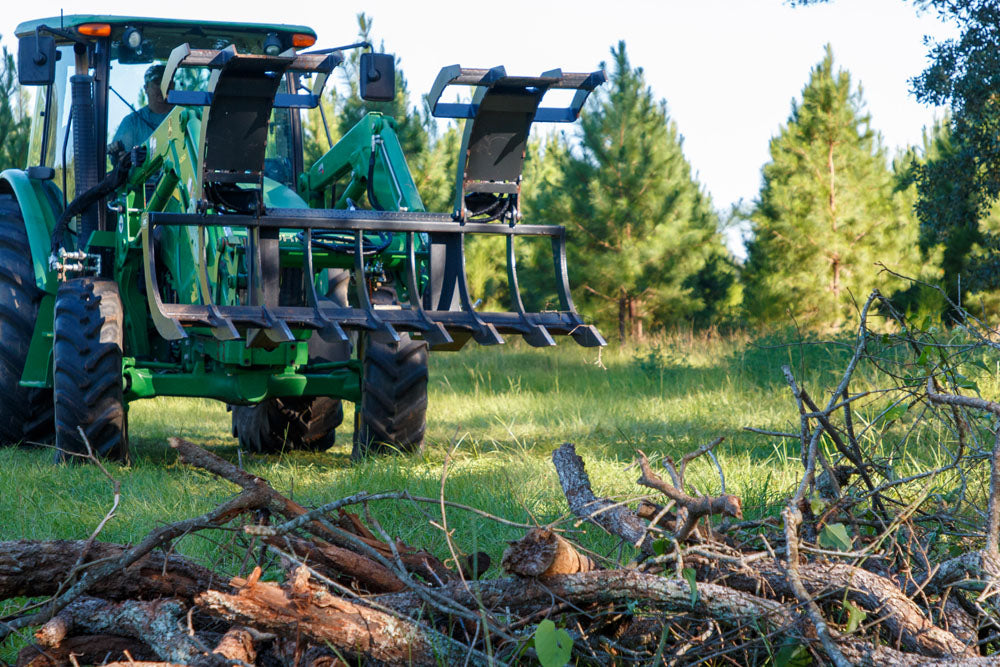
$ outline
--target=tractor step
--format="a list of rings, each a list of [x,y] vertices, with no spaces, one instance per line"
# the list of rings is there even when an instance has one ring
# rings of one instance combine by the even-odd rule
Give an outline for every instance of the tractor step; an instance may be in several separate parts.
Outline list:
[[[292,328],[313,329],[329,342],[348,340],[345,330],[367,331],[378,340],[397,341],[399,330],[421,335],[434,349],[455,346],[454,336],[487,345],[504,343],[502,334],[519,334],[532,346],[554,345],[553,335],[570,335],[580,346],[600,346],[606,343],[596,328],[585,323],[573,305],[567,276],[565,227],[552,225],[520,225],[456,222],[448,215],[428,213],[329,209],[269,209],[263,215],[156,213],[144,213],[141,232],[145,271],[146,295],[158,334],[169,340],[185,338],[187,326],[208,327],[219,340],[246,338],[249,346],[262,337],[274,344],[293,340]],[[201,257],[205,254],[205,228],[209,226],[246,227],[249,264],[249,305],[214,305],[205,263],[198,264],[201,304],[164,303],[157,280],[155,226],[186,226],[198,228]],[[465,272],[465,234],[489,234],[506,236],[508,284],[514,312],[479,312],[473,307]],[[312,233],[316,228],[353,234],[355,248],[353,272],[358,307],[332,307],[320,299],[315,288]],[[366,288],[365,233],[386,232],[405,235],[406,269],[403,274],[410,300],[396,309],[375,308]],[[552,245],[554,277],[560,305],[559,311],[526,312],[519,292],[513,242],[517,236],[549,237]],[[307,307],[278,305],[279,230],[301,230]],[[416,233],[428,235],[431,282],[422,299],[417,283]]]

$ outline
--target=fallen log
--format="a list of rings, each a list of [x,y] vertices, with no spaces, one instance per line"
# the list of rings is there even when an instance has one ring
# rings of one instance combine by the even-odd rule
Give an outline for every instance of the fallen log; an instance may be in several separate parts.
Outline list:
[[[20,540],[0,542],[0,599],[51,596],[57,592],[78,565],[120,558],[129,547],[111,543],[76,541],[55,540],[50,541]],[[208,569],[178,555],[164,555],[160,550],[147,554],[126,568],[111,572],[92,586],[89,592],[95,597],[117,600],[168,597],[190,600],[199,592],[211,587],[225,586],[225,582]]]
[[[697,600],[692,606],[692,588],[687,581],[631,570],[607,570],[549,577],[544,580],[513,578],[463,583],[454,582],[438,590],[460,604],[473,607],[481,603],[486,610],[507,610],[511,613],[525,615],[551,606],[554,600],[569,600],[575,605],[628,602],[632,601],[657,605],[666,610],[698,615],[726,622],[743,623],[750,619],[757,619],[773,629],[794,632],[795,617],[792,611],[782,603],[724,586],[700,582],[696,584]],[[401,613],[415,618],[426,612],[422,600],[413,591],[376,596],[371,600]]]
[[[281,549],[291,548],[294,554],[334,579],[344,577],[363,591],[375,593],[395,592],[403,590],[407,587],[393,572],[378,562],[349,550],[330,544],[316,544],[303,539],[288,536],[265,538],[265,542]]]
[[[147,646],[162,660],[184,664],[190,664],[202,653],[181,628],[188,609],[180,601],[173,599],[162,599],[150,601],[135,601],[111,602],[97,598],[80,596],[62,609],[57,616],[39,631],[46,642],[57,641],[60,648],[69,642],[68,636],[82,633],[88,635],[115,635],[138,641]]]
[[[416,625],[413,621],[354,603],[332,594],[324,588],[310,583],[308,571],[300,567],[287,589],[273,583],[258,581],[259,571],[246,580],[237,578],[230,582],[239,591],[234,595],[212,590],[206,591],[197,597],[196,602],[205,612],[230,621],[245,624],[281,635],[300,634],[319,644],[327,642],[341,651],[360,658],[390,664],[434,665],[467,663],[486,665],[489,661],[487,656],[429,628]]]
[[[84,635],[66,638],[58,647],[43,647],[35,644],[29,645],[19,651],[15,667],[56,667],[71,664],[70,655],[80,664],[103,664],[109,660],[127,659],[126,652],[136,661],[154,660],[157,656],[149,647],[133,639],[107,634],[99,635]]]
[[[814,597],[829,596],[839,600],[844,596],[874,617],[878,617],[888,636],[890,643],[908,651],[931,657],[976,657],[977,653],[951,633],[933,624],[915,603],[904,594],[894,582],[864,569],[841,563],[802,562],[799,566],[799,574],[808,593]],[[752,570],[734,568],[729,564],[707,559],[689,559],[689,564],[697,564],[698,578],[717,581],[732,589],[757,593],[765,589],[771,597],[793,599],[794,595],[781,564],[771,559],[756,560]]]

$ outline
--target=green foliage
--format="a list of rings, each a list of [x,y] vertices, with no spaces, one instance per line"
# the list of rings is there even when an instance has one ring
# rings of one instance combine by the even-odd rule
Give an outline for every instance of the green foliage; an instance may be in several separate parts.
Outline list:
[[[699,591],[697,587],[696,572],[693,568],[684,568],[682,571],[682,575],[685,580],[688,583],[690,592],[690,603],[692,608],[697,604],[699,597]]]
[[[844,525],[840,523],[825,524],[819,536],[819,541],[820,545],[830,549],[841,551],[850,551],[853,545],[853,543]]]
[[[845,599],[843,606],[848,616],[845,632],[849,634],[853,633],[859,628],[861,623],[867,618],[867,613],[852,602]]]
[[[30,129],[30,117],[26,110],[27,102],[27,94],[20,86],[17,79],[15,59],[4,45],[2,52],[2,62],[0,62],[0,170],[11,168],[22,168],[26,165],[28,144]]]
[[[674,324],[678,320],[710,316],[720,293],[727,293],[735,286],[735,272],[728,260],[717,229],[719,220],[708,196],[692,176],[675,122],[670,120],[665,103],[656,101],[641,69],[631,67],[623,41],[611,50],[613,60],[609,83],[597,91],[582,114],[579,150],[568,151],[562,161],[561,187],[544,189],[531,200],[530,210],[548,222],[567,225],[574,238],[570,248],[571,280],[583,309],[604,322],[617,322],[621,339],[641,339],[650,328]]]
[[[895,188],[896,182],[876,133],[871,129],[860,88],[853,88],[848,72],[835,69],[832,52],[828,45],[824,59],[813,68],[800,100],[793,102],[790,118],[770,145],[771,160],[764,168],[764,181],[751,218],[755,236],[748,246],[748,260],[744,271],[745,303],[749,315],[757,322],[779,322],[791,315],[799,324],[812,329],[836,328],[856,317],[856,303],[874,287],[878,261],[903,274],[915,275],[922,263],[913,251],[917,233],[903,197]]]
[[[1000,6],[993,0],[918,0],[917,7],[935,9],[941,17],[956,22],[961,34],[957,39],[932,44],[929,52],[930,65],[912,84],[918,99],[927,103],[951,106],[948,143],[942,142],[940,151],[918,170],[917,177],[920,196],[918,210],[924,242],[943,243],[946,249],[945,269],[952,298],[960,297],[956,276],[969,269],[962,289],[1000,287],[1000,259],[995,255],[1000,246],[1000,237],[984,223],[991,213],[1000,193],[1000,144],[996,140],[1000,116],[1000,100],[996,93],[1000,67],[996,54],[1000,45]],[[975,253],[975,245],[984,248],[987,253]]]
[[[540,664],[544,667],[563,667],[568,664],[571,656],[573,641],[567,631],[561,628],[557,628],[552,620],[547,619],[539,622],[533,637],[535,650]]]

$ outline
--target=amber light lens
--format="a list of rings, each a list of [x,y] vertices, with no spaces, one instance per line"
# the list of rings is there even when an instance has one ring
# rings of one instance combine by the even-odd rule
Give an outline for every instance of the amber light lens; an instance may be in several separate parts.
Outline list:
[[[100,23],[88,23],[77,26],[77,31],[82,35],[93,37],[108,37],[111,33],[111,28],[110,24]]]
[[[292,35],[292,46],[298,48],[303,48],[312,46],[316,41],[316,37],[312,35],[297,33]]]

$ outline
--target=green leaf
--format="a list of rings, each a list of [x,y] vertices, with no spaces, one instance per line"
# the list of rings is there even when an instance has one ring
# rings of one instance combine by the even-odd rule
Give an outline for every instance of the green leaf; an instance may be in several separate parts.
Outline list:
[[[863,621],[867,618],[867,613],[850,601],[845,601],[843,606],[848,615],[848,620],[845,632],[849,634],[855,632]]]
[[[881,340],[881,341],[883,345],[888,345],[890,341],[890,337],[889,337],[888,333],[883,333]]]
[[[652,542],[652,547],[655,555],[661,556],[667,553],[669,545],[668,539],[659,539]]]
[[[808,651],[803,645],[796,643],[785,643],[774,657],[774,667],[806,667],[812,664],[812,660]]]
[[[819,537],[819,541],[822,546],[841,551],[848,551],[852,548],[853,543],[844,525],[839,523],[825,525]]]
[[[570,660],[573,642],[567,631],[561,628],[557,628],[552,620],[546,619],[539,623],[534,634],[534,646],[540,664],[544,667],[564,667]]]
[[[695,569],[690,568],[685,568],[681,571],[684,578],[688,583],[690,588],[690,596],[691,606],[694,607],[699,598],[699,594],[697,586]]]
[[[923,347],[921,352],[916,362],[917,365],[924,366],[928,363],[928,355],[930,348],[928,347]]]
[[[900,418],[908,411],[908,405],[904,403],[901,403],[894,406],[885,412],[883,419],[886,421],[892,421]]]

